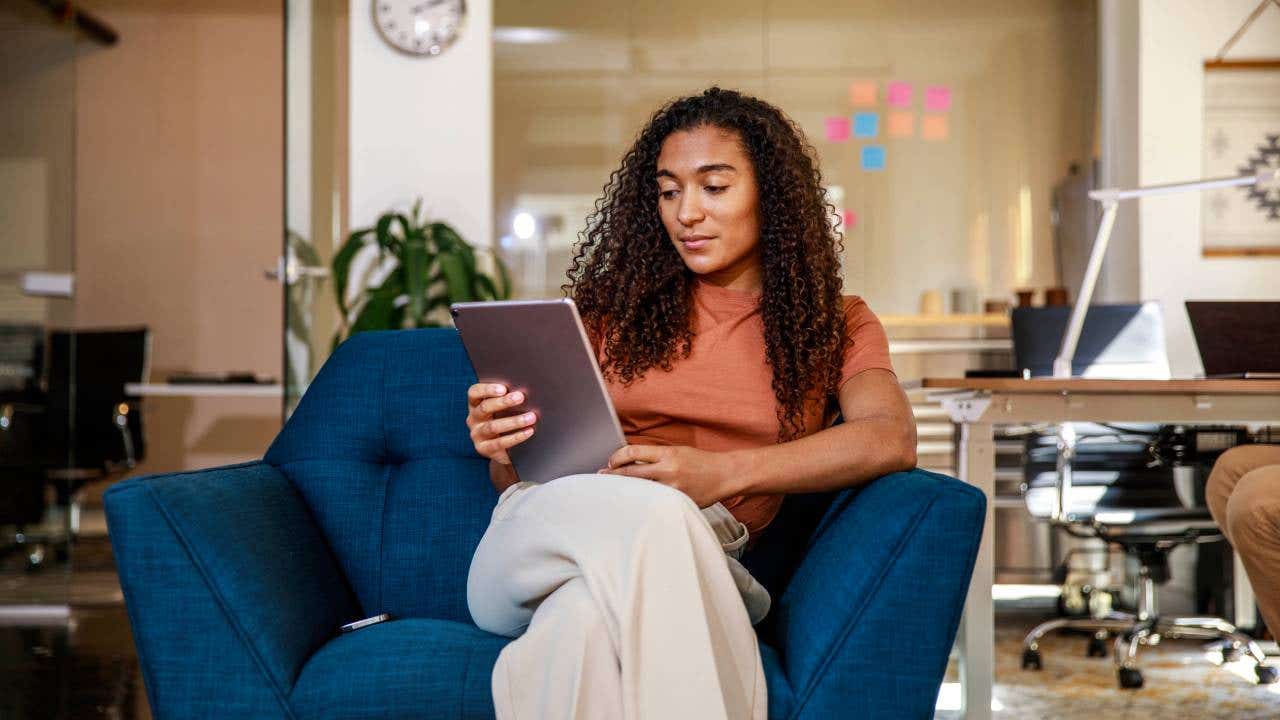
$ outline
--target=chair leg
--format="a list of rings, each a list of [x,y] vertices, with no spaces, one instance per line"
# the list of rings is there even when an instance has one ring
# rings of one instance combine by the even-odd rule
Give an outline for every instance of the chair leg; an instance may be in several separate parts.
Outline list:
[[[1139,645],[1145,642],[1152,634],[1152,630],[1149,624],[1145,624],[1128,633],[1117,636],[1115,643],[1115,661],[1119,683],[1122,689],[1137,689],[1143,686],[1143,677],[1138,667],[1136,658]]]
[[[1127,632],[1133,628],[1136,620],[1133,616],[1122,613],[1112,613],[1104,618],[1058,618],[1044,622],[1032,629],[1024,639],[1024,648],[1022,662],[1022,669],[1042,670],[1042,659],[1039,648],[1039,642],[1042,637],[1050,632],[1061,629],[1071,629],[1089,631],[1095,634],[1094,640],[1103,639],[1109,634]],[[1093,652],[1092,639],[1089,652]]]
[[[1280,670],[1267,664],[1265,654],[1254,640],[1239,630],[1232,624],[1219,618],[1205,617],[1177,617],[1161,619],[1160,624],[1170,637],[1181,637],[1195,639],[1220,639],[1229,643],[1224,646],[1224,662],[1229,662],[1232,655],[1243,649],[1255,660],[1255,675],[1259,684],[1271,684],[1280,679]]]

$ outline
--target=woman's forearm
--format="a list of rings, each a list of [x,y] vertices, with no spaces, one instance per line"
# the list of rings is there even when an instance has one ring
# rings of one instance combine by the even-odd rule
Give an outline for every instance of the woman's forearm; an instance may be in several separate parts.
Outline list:
[[[890,473],[913,468],[916,463],[916,436],[914,424],[899,417],[871,417],[837,425],[801,439],[776,445],[731,452],[736,478],[737,494],[778,494],[816,492],[856,486]]]
[[[490,479],[496,491],[500,494],[512,485],[520,481],[513,465],[505,464],[490,460]]]

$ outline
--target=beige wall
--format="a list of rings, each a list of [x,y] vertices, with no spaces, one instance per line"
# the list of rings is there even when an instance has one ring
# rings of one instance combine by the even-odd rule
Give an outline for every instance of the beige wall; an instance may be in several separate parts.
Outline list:
[[[1050,216],[1051,189],[1072,162],[1087,163],[1092,156],[1096,81],[1096,16],[1094,3],[1077,0],[970,0],[964,3],[804,0],[781,3],[758,0],[714,0],[694,4],[668,0],[639,3],[605,0],[585,6],[572,0],[501,0],[494,5],[496,28],[552,28],[563,33],[555,43],[525,44],[498,37],[495,46],[495,231],[508,234],[517,196],[529,193],[595,197],[642,124],[664,101],[717,83],[756,94],[778,105],[799,123],[819,152],[827,185],[844,188],[847,207],[860,213],[860,224],[846,238],[846,291],[866,296],[878,313],[915,313],[922,291],[974,286],[986,297],[1004,296],[1022,284],[1042,288],[1056,283]],[[861,142],[825,142],[824,118],[854,112],[847,99],[849,82],[858,79],[911,81],[920,93],[927,84],[949,84],[954,92],[949,141],[887,140],[888,169],[877,174],[858,170]],[[572,239],[584,220],[576,217],[563,236]]]
[[[143,324],[153,329],[152,380],[162,380],[170,371],[248,370],[279,377],[281,372],[281,287],[264,279],[263,269],[273,266],[282,246],[282,4],[247,0],[97,0],[91,8],[121,34],[119,44],[109,48],[85,45],[76,70],[76,212],[77,322],[84,327]],[[279,426],[280,402],[271,400],[154,398],[145,401],[150,456],[142,470],[153,472],[207,466],[260,456]]]

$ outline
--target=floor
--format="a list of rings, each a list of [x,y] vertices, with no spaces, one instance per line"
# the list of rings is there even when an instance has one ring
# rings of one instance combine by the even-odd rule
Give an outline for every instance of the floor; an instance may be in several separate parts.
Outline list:
[[[1261,687],[1254,682],[1253,662],[1241,659],[1223,666],[1220,652],[1206,650],[1206,643],[1190,641],[1164,641],[1154,647],[1142,647],[1138,656],[1145,686],[1137,690],[1119,690],[1112,658],[1086,658],[1087,637],[1079,635],[1049,635],[1041,643],[1043,671],[1023,671],[1020,666],[1023,635],[1047,616],[1023,611],[997,613],[996,648],[996,684],[993,694],[993,717],[1023,720],[1081,720],[1099,718],[1110,720],[1219,720],[1256,720],[1280,718],[1280,683]],[[935,720],[958,718],[959,693],[958,672],[955,661],[949,665]]]
[[[74,572],[58,570],[56,564],[28,573],[10,563],[0,567],[0,720],[106,718],[114,720],[142,720],[150,714],[107,539],[98,520],[89,512],[81,523],[90,532],[74,545],[71,556]],[[1207,651],[1202,643],[1167,641],[1139,653],[1147,684],[1137,691],[1118,690],[1111,659],[1086,658],[1084,636],[1049,636],[1041,643],[1045,670],[1038,672],[1020,670],[1022,634],[1048,616],[1047,606],[1013,602],[997,611],[997,657],[994,717],[1023,720],[1104,718],[1122,720],[1157,717],[1161,720],[1210,719],[1255,720],[1280,717],[1280,685],[1254,685],[1252,663],[1244,659],[1224,666],[1218,653]],[[952,661],[941,691],[936,720],[958,718],[959,690],[957,667]],[[56,598],[69,598],[69,611],[49,602]]]

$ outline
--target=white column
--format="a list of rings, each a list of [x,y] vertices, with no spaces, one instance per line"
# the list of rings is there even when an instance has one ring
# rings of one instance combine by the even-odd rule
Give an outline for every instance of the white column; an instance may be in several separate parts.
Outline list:
[[[461,38],[438,57],[414,57],[395,50],[381,38],[373,24],[371,0],[350,0],[349,149],[349,202],[351,227],[356,228],[371,225],[382,212],[393,207],[407,208],[421,195],[427,215],[451,224],[472,245],[491,246],[493,221],[492,60],[492,0],[469,0]]]

